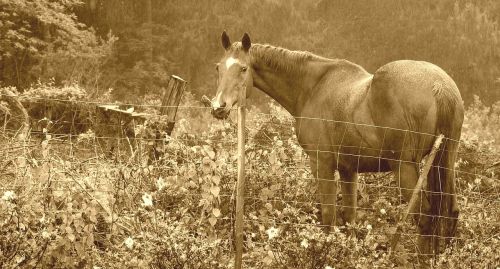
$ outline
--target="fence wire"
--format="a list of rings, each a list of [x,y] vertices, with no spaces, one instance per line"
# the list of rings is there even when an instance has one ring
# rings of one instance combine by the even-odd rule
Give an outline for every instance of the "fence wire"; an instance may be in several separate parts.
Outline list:
[[[30,130],[29,136],[18,140],[19,129],[13,128],[16,117],[5,117],[0,133],[0,187],[6,201],[6,192],[15,192],[17,201],[36,201],[41,203],[43,215],[89,214],[88,207],[75,201],[91,202],[102,220],[93,221],[96,228],[101,221],[106,228],[93,230],[94,237],[102,237],[99,243],[111,249],[128,237],[147,232],[165,236],[157,224],[187,214],[186,221],[192,230],[190,237],[198,232],[221,241],[205,248],[222,248],[229,256],[232,252],[236,170],[236,120],[231,118],[221,121],[212,120],[209,109],[201,105],[179,106],[178,120],[171,136],[147,122],[104,122],[99,120],[97,114],[87,115],[84,122],[75,114],[90,111],[77,107],[64,113],[73,115],[73,119],[50,119],[48,114],[31,121],[52,120],[52,125]],[[295,132],[295,120],[325,121],[325,123],[358,126],[408,133],[408,130],[315,118],[294,118],[262,113],[251,113],[247,125],[246,165],[247,185],[245,200],[245,252],[250,253],[245,261],[262,254],[250,254],[256,249],[267,249],[279,256],[284,244],[300,246],[301,242],[295,238],[303,231],[326,230],[320,219],[320,206],[335,205],[341,212],[350,206],[342,204],[342,194],[339,190],[338,200],[331,204],[320,203],[317,183],[333,178],[320,178],[311,174],[308,154],[330,154],[358,159],[365,158],[411,164],[420,167],[423,161],[403,160],[399,157],[406,151],[429,151],[425,148],[407,148],[392,152],[394,158],[385,157],[386,150],[358,145],[329,144],[299,145]],[[460,207],[459,230],[456,237],[440,237],[452,240],[455,247],[479,242],[486,243],[500,240],[500,214],[499,167],[500,153],[475,151],[462,145],[459,149],[459,162],[455,170],[457,177],[457,199]],[[358,183],[357,223],[350,226],[340,226],[342,230],[329,232],[353,236],[364,242],[379,240],[379,246],[387,244],[395,225],[406,206],[401,191],[414,189],[401,187],[393,175],[382,170],[379,165],[379,171],[360,175]],[[419,232],[408,222],[402,234],[402,249],[394,250],[416,258],[419,254],[415,241]],[[86,101],[21,97],[32,102],[47,103],[56,102],[97,106],[105,103]],[[86,130],[58,131],[61,125],[86,126]],[[123,104],[137,108],[162,109],[157,105]],[[416,135],[436,138],[434,134],[411,132]],[[421,211],[410,213],[417,216],[432,216]],[[373,155],[360,154],[365,150],[379,151]],[[352,183],[338,178],[335,184]],[[437,194],[424,188],[423,195]],[[140,221],[151,221],[153,226],[142,225]],[[316,149],[302,150],[301,146],[309,148],[313,145]],[[441,195],[456,195],[442,191]]]

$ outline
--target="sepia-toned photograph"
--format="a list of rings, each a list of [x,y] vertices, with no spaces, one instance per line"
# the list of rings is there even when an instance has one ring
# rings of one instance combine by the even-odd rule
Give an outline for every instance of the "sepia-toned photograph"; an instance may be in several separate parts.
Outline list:
[[[0,0],[0,268],[34,268],[275,269],[369,269],[373,268],[500,269],[500,0],[4,0]]]

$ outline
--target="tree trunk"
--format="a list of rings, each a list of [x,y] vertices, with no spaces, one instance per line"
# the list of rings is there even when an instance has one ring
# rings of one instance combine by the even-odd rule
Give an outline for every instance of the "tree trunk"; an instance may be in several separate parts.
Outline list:
[[[91,13],[94,13],[96,11],[97,5],[97,0],[89,0],[88,2],[89,8]]]
[[[147,48],[147,53],[146,58],[149,68],[151,64],[153,56],[153,45],[152,16],[152,5],[151,0],[146,0],[146,14],[147,34],[147,43],[148,41]]]
[[[147,81],[147,86],[146,91],[151,92],[153,84],[152,75],[153,47],[153,36],[152,9],[152,1],[150,0],[146,0],[146,20],[147,34],[146,41],[147,39],[146,50],[146,63],[149,73]]]
[[[45,54],[49,55],[51,51],[51,39],[50,24],[43,22],[41,22],[42,34],[43,41],[45,41],[47,45],[47,53]],[[42,59],[41,73],[41,77],[44,78],[45,78],[47,74],[48,64],[46,57],[45,59]]]

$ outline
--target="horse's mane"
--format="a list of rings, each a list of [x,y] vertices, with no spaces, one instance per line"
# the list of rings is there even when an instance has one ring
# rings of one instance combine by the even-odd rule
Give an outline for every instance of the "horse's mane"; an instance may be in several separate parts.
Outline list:
[[[329,61],[333,60],[319,56],[307,51],[295,51],[279,47],[266,44],[252,44],[249,52],[252,59],[252,61],[262,63],[278,71],[282,71],[296,73],[301,71],[305,62],[313,60],[324,61]],[[240,41],[233,44],[231,49],[238,51],[242,49]]]

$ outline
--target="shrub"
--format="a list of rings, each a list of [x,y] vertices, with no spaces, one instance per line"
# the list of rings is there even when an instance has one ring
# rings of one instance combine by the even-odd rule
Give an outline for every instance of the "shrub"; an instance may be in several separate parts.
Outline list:
[[[18,148],[9,148],[8,140],[3,146],[9,161],[0,163],[0,175],[10,172],[10,177],[1,176],[0,223],[0,267],[53,267],[76,268],[86,267],[119,268],[233,268],[234,198],[237,169],[236,132],[234,120],[214,121],[205,109],[181,112],[174,134],[158,137],[147,131],[148,122],[138,126],[130,148],[118,158],[107,158],[99,149],[95,132],[81,133],[75,143],[61,143],[48,132],[38,140],[33,138]],[[400,201],[394,180],[390,174],[366,174],[359,178],[359,217],[356,225],[340,226],[328,234],[319,224],[319,206],[315,197],[316,183],[308,170],[307,159],[293,134],[292,120],[280,107],[272,107],[270,116],[252,110],[249,114],[248,136],[246,147],[246,184],[244,227],[244,262],[246,268],[330,268],[407,267],[419,262],[413,242],[416,232],[410,223],[403,225],[404,236],[396,252],[389,256],[388,243],[399,215],[407,206]],[[475,172],[464,162],[473,163],[477,169],[488,166],[494,159],[483,157],[487,150],[493,152],[497,137],[494,132],[474,136],[473,129],[494,131],[497,125],[495,107],[488,111],[478,104],[468,110],[464,132],[465,153],[462,148],[459,169],[470,173],[470,179],[459,173],[459,202],[461,209],[458,237],[444,253],[435,260],[436,268],[485,267],[499,263],[495,250],[500,246],[495,233],[498,223],[498,185],[487,191],[482,187],[486,178],[493,180],[497,170]],[[148,158],[150,142],[162,153],[153,159]],[[188,95],[184,103],[197,103]],[[192,122],[190,117],[204,121],[200,124]],[[116,137],[115,142],[127,139]]]

